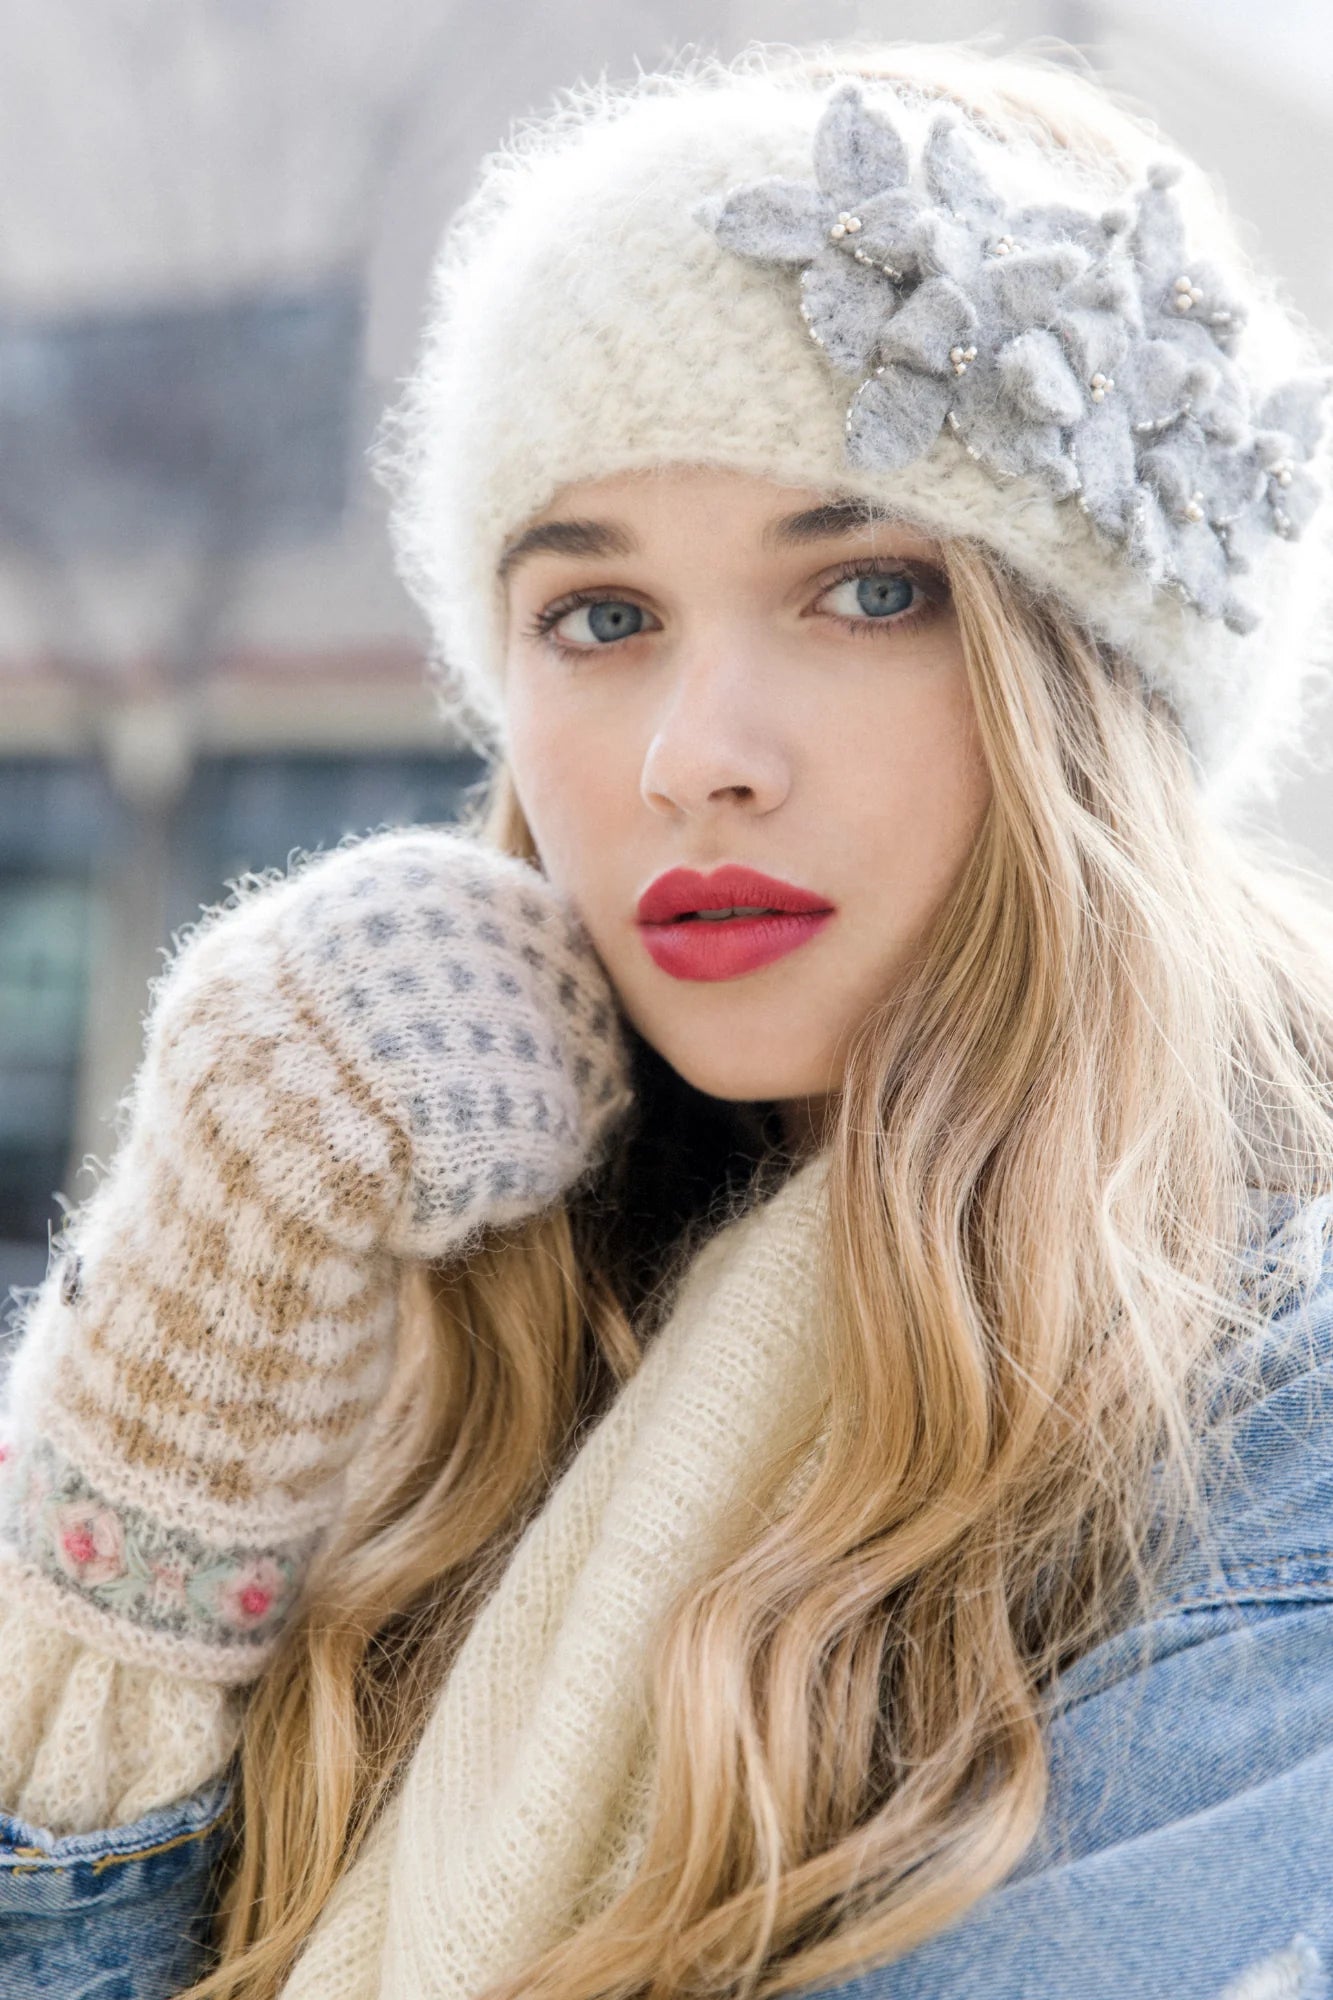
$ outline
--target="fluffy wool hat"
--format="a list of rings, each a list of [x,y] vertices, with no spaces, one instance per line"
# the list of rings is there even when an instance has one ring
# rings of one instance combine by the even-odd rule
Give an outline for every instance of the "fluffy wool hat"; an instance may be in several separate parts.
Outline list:
[[[751,49],[730,65],[711,59],[570,92],[493,152],[440,246],[422,356],[382,444],[400,569],[434,629],[438,691],[456,726],[483,751],[502,750],[505,601],[495,570],[505,544],[569,482],[678,462],[722,467],[871,500],[939,537],[975,537],[1134,664],[1176,711],[1205,786],[1220,804],[1274,789],[1325,678],[1330,569],[1328,371],[1308,326],[1245,255],[1209,178],[1087,82],[1053,66],[918,44],[881,53]]]

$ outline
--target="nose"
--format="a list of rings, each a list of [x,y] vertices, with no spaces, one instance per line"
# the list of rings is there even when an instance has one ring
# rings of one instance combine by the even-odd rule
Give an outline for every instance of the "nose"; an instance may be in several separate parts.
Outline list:
[[[645,755],[641,777],[641,795],[650,808],[666,817],[700,817],[735,804],[756,815],[772,811],[789,794],[792,772],[772,684],[767,684],[758,662],[741,644],[715,644],[693,650],[674,676]]]

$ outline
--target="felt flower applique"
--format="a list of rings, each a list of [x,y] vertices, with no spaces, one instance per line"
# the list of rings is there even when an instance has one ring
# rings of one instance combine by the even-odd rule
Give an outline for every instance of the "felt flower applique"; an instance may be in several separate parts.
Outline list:
[[[803,265],[801,309],[812,334],[838,369],[864,378],[847,412],[848,460],[873,469],[898,470],[926,451],[946,421],[993,470],[1008,476],[1040,469],[1060,494],[1074,490],[1078,477],[1062,450],[1060,429],[1083,411],[1082,387],[1050,325],[1062,307],[1073,315],[1086,356],[1108,376],[1126,339],[1115,313],[1130,303],[1123,287],[1110,286],[1093,261],[1107,234],[1129,226],[1123,213],[1106,223],[1069,207],[1024,208],[1007,219],[953,115],[941,113],[928,134],[921,160],[924,193],[910,188],[907,147],[885,117],[867,107],[858,85],[848,83],[833,92],[815,134],[816,187],[775,177],[734,191],[702,214],[724,246],[755,259]]]
[[[1059,202],[1006,207],[991,186],[963,119],[946,109],[930,124],[914,179],[906,145],[884,112],[870,109],[857,82],[833,90],[814,135],[815,185],[772,176],[701,204],[695,215],[727,249],[762,262],[799,267],[801,315],[834,368],[858,380],[846,413],[847,462],[866,470],[897,471],[927,452],[944,428],[999,481],[1034,477],[1057,499],[1073,499],[1133,567],[1239,631],[1250,630],[1256,616],[1231,587],[1265,534],[1298,535],[1319,500],[1320,488],[1304,467],[1318,445],[1328,379],[1319,373],[1282,385],[1253,413],[1246,380],[1229,357],[1245,314],[1211,265],[1187,257],[1171,162],[1160,163],[1133,201],[1095,213]]]
[[[885,323],[898,308],[897,285],[915,264],[891,262],[886,248],[909,237],[918,202],[907,190],[909,162],[906,146],[887,121],[868,113],[856,92],[843,89],[833,95],[814,135],[815,186],[773,176],[702,205],[699,214],[726,248],[762,261],[802,268],[800,309],[812,335],[840,371],[863,376],[873,363]]]

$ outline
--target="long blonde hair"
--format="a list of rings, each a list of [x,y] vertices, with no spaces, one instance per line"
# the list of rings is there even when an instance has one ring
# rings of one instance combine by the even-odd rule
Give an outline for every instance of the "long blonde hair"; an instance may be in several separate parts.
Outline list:
[[[617,1899],[484,2000],[661,2000],[685,1994],[772,1996],[845,1979],[930,1937],[1009,1873],[1035,1838],[1047,1794],[1043,1706],[1063,1667],[1148,1603],[1182,1531],[1204,1532],[1200,1471],[1209,1400],[1271,1308],[1246,1256],[1269,1200],[1333,1190],[1333,913],[1327,888],[1269,836],[1222,827],[1205,811],[1176,721],[1130,666],[1021,587],[977,544],[944,546],[993,797],[981,835],[910,978],[858,1028],[830,1135],[827,1329],[833,1377],[819,1470],[793,1507],[676,1604],[655,1653],[656,1780],[646,1854]],[[270,2000],[406,1765],[449,1665],[519,1534],[606,1401],[627,1380],[693,1246],[782,1162],[764,1111],[705,1099],[640,1051],[661,1100],[589,1197],[489,1239],[464,1265],[413,1271],[405,1278],[399,1371],[345,1520],[313,1573],[303,1613],[248,1701],[220,1963],[190,2000]],[[497,766],[473,827],[498,849],[536,858],[507,769]]]

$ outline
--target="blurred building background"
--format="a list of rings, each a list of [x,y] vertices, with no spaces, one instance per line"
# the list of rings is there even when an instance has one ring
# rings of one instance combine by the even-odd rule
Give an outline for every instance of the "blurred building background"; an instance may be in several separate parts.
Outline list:
[[[137,1062],[148,986],[171,934],[239,874],[384,823],[449,819],[481,768],[435,717],[422,680],[423,632],[389,568],[380,502],[365,465],[376,418],[412,361],[430,254],[442,222],[509,121],[581,76],[624,76],[685,49],[846,36],[985,36],[995,48],[1059,36],[1218,174],[1247,230],[1312,320],[1333,333],[1333,247],[1323,202],[1333,138],[1333,17],[1323,0],[1179,0],[1169,9],[1126,0],[521,0],[41,0],[0,0],[6,55],[0,79],[0,1199],[0,1299],[45,1271],[48,1233],[91,1186],[83,1159],[110,1157],[115,1109]],[[1333,864],[1333,814],[1323,777],[1308,774],[1289,789],[1281,824],[1318,864]]]

